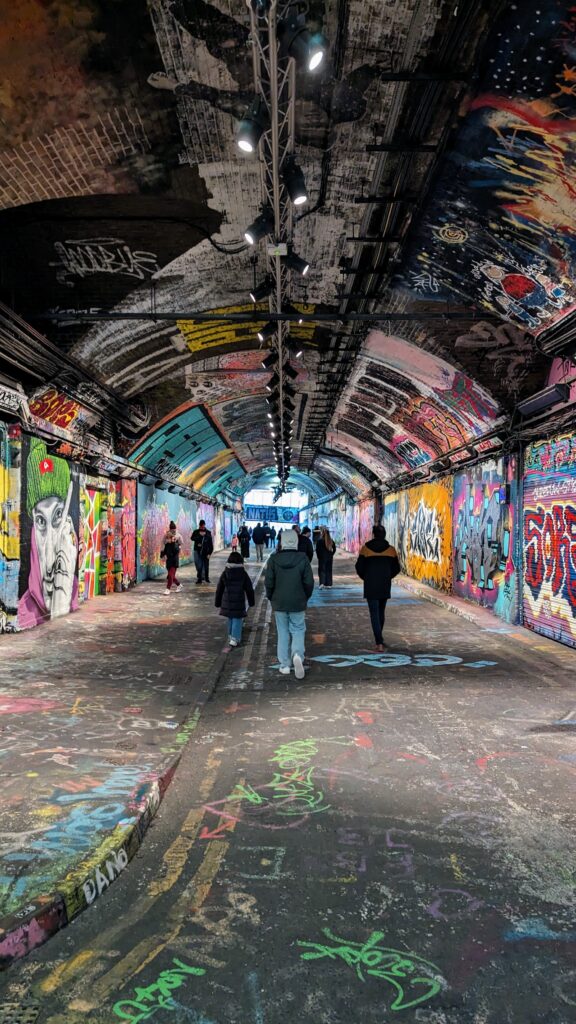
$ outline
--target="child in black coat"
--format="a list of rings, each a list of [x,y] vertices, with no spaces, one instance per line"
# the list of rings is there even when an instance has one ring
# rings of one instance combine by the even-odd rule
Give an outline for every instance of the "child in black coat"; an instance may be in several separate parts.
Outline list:
[[[254,589],[250,578],[244,567],[244,560],[240,554],[234,551],[230,555],[227,563],[218,583],[215,598],[215,606],[220,609],[220,614],[228,618],[229,624],[229,645],[234,648],[240,643],[242,636],[243,621],[247,614],[246,601],[251,608],[255,603]]]

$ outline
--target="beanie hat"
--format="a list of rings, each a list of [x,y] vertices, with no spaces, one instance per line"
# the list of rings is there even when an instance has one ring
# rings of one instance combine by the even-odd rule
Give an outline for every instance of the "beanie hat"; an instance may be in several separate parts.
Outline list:
[[[281,546],[282,551],[289,550],[297,550],[299,539],[297,533],[293,530],[289,530],[282,533]]]
[[[67,497],[70,481],[70,469],[67,462],[61,458],[49,456],[44,442],[37,438],[31,438],[30,448],[27,460],[27,488],[26,505],[28,514],[32,515],[33,508],[39,501],[51,497],[58,497],[65,501]]]

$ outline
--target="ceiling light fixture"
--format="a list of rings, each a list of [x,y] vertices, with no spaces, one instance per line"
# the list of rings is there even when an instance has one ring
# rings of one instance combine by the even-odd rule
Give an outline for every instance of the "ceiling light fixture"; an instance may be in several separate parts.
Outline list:
[[[266,277],[261,283],[253,288],[249,293],[251,300],[255,303],[259,302],[266,298],[271,293],[273,286],[273,282],[271,277]]]
[[[271,351],[266,357],[261,360],[261,364],[264,369],[269,369],[273,367],[278,360],[278,353],[275,351]]]
[[[266,389],[270,392],[272,392],[277,388],[279,384],[279,380],[278,375],[274,374],[270,379],[266,385]]]
[[[289,362],[285,362],[283,366],[283,371],[286,377],[293,380],[297,378],[299,372],[293,368]]]
[[[281,258],[283,264],[290,269],[298,273],[302,276],[306,276],[309,272],[310,266],[309,262],[294,253],[291,253]]]
[[[274,228],[274,220],[272,210],[267,206],[251,225],[247,229],[244,234],[245,239],[251,246],[272,232]]]
[[[310,71],[316,70],[322,64],[325,54],[325,42],[319,34],[311,35],[307,29],[303,15],[293,15],[278,22],[278,35],[282,52]]]
[[[284,183],[291,201],[296,206],[302,205],[307,201],[308,196],[303,171],[296,161],[294,155],[289,155],[285,161],[282,170]]]
[[[257,336],[260,342],[264,342],[268,340],[276,333],[277,327],[276,322],[271,321],[262,326],[257,332]]]
[[[270,126],[270,119],[265,102],[262,96],[255,96],[238,125],[236,135],[238,148],[243,152],[251,154],[256,151],[261,138],[264,132]]]

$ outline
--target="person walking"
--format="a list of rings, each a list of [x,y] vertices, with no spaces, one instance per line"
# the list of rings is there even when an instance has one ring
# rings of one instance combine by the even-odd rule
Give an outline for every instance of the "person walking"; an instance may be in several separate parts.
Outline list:
[[[162,543],[162,549],[159,556],[166,559],[167,578],[165,591],[163,596],[170,596],[172,586],[174,585],[177,593],[183,589],[181,584],[176,575],[179,564],[179,555],[183,540],[181,534],[178,532],[175,521],[170,521],[169,525],[169,529],[165,532]]]
[[[265,529],[259,522],[253,530],[252,539],[256,549],[257,560],[262,563],[264,556],[264,548],[266,537]]]
[[[207,583],[210,583],[209,574],[209,561],[210,557],[213,552],[213,543],[211,531],[206,528],[205,520],[201,519],[197,529],[192,533],[191,538],[193,545],[194,560],[197,573],[196,585],[202,584],[204,578]]]
[[[332,588],[333,582],[333,560],[336,549],[336,546],[327,527],[323,527],[321,533],[320,537],[316,545],[316,552],[318,563],[319,589],[328,589]]]
[[[228,618],[229,635],[228,642],[231,647],[236,647],[240,644],[242,636],[243,622],[247,614],[246,603],[250,607],[254,607],[255,599],[253,585],[249,575],[244,568],[243,559],[239,553],[232,551],[218,582],[215,597],[215,605],[220,611],[220,615]]]
[[[277,532],[274,526],[272,526],[270,532],[270,545],[272,550],[276,549],[275,548]]]
[[[305,614],[307,603],[314,591],[314,580],[309,560],[304,553],[298,551],[298,537],[295,531],[289,530],[283,532],[281,549],[270,557],[267,564],[265,578],[266,593],[274,611],[277,631],[277,652],[280,674],[288,675],[293,665],[296,679],[303,679],[305,674],[304,665],[306,621]]]
[[[234,533],[231,540],[231,547],[232,551],[237,551],[239,542],[238,541],[238,537],[237,533]]]
[[[268,548],[269,546],[271,535],[271,530],[269,525],[266,520],[263,525],[263,528],[265,532],[265,547]]]
[[[249,559],[250,555],[250,534],[246,525],[247,524],[243,524],[238,532],[238,538],[240,545],[240,553],[244,559]]]
[[[391,581],[401,570],[396,550],[387,543],[385,527],[376,524],[373,529],[373,539],[367,542],[360,551],[355,567],[357,575],[363,580],[364,586],[363,593],[368,605],[377,653],[387,650],[383,638],[386,604],[391,592]]]
[[[297,532],[299,536],[298,541],[298,550],[306,554],[306,555],[311,563],[314,555],[314,548],[311,539],[311,533],[310,528],[306,526],[301,529],[297,526],[293,526],[293,530]]]
[[[281,550],[281,544],[282,540],[283,530],[284,529],[280,528],[277,535],[277,550]]]

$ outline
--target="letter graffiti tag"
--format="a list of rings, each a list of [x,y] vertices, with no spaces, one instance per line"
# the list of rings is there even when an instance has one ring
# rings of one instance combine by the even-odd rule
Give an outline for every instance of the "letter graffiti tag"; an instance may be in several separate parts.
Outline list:
[[[557,502],[547,511],[539,505],[537,509],[527,509],[524,518],[524,540],[526,569],[525,581],[534,598],[538,599],[544,582],[549,583],[554,597],[561,595],[571,612],[572,616],[576,618],[576,507],[567,503],[563,505]]]
[[[121,1000],[115,1003],[113,1011],[118,1018],[134,1023],[147,1020],[161,1009],[171,1010],[176,1008],[176,1004],[171,995],[172,991],[178,989],[186,979],[186,975],[203,976],[206,970],[182,963],[179,959],[174,958],[172,962],[175,967],[161,972],[156,982],[145,988],[138,987],[134,990],[135,1000]]]
[[[309,813],[320,812],[328,809],[323,792],[315,789],[313,777],[314,768],[309,761],[319,752],[315,740],[298,740],[280,746],[269,761],[277,765],[279,770],[275,773],[269,786],[273,790],[274,798],[291,797],[291,802],[286,804],[279,813],[288,816],[301,814],[303,805]]]
[[[427,506],[422,498],[410,519],[410,543],[411,553],[428,561],[440,563],[441,559],[441,536],[436,509]]]
[[[340,959],[355,971],[357,977],[364,983],[367,976],[387,981],[397,991],[390,1009],[396,1011],[416,1006],[434,997],[444,987],[438,968],[430,962],[414,954],[380,946],[385,934],[376,930],[364,944],[338,938],[326,927],[322,932],[332,945],[300,941],[296,944],[302,947],[306,947],[311,951],[300,954],[303,960],[332,959]],[[405,993],[405,987],[413,990]]]
[[[72,239],[54,243],[54,249],[60,261],[50,264],[59,268],[57,276],[62,283],[74,286],[73,278],[83,279],[91,275],[100,274],[117,275],[142,280],[159,270],[156,254],[142,250],[132,250],[125,241],[113,238],[93,238],[91,239]]]

